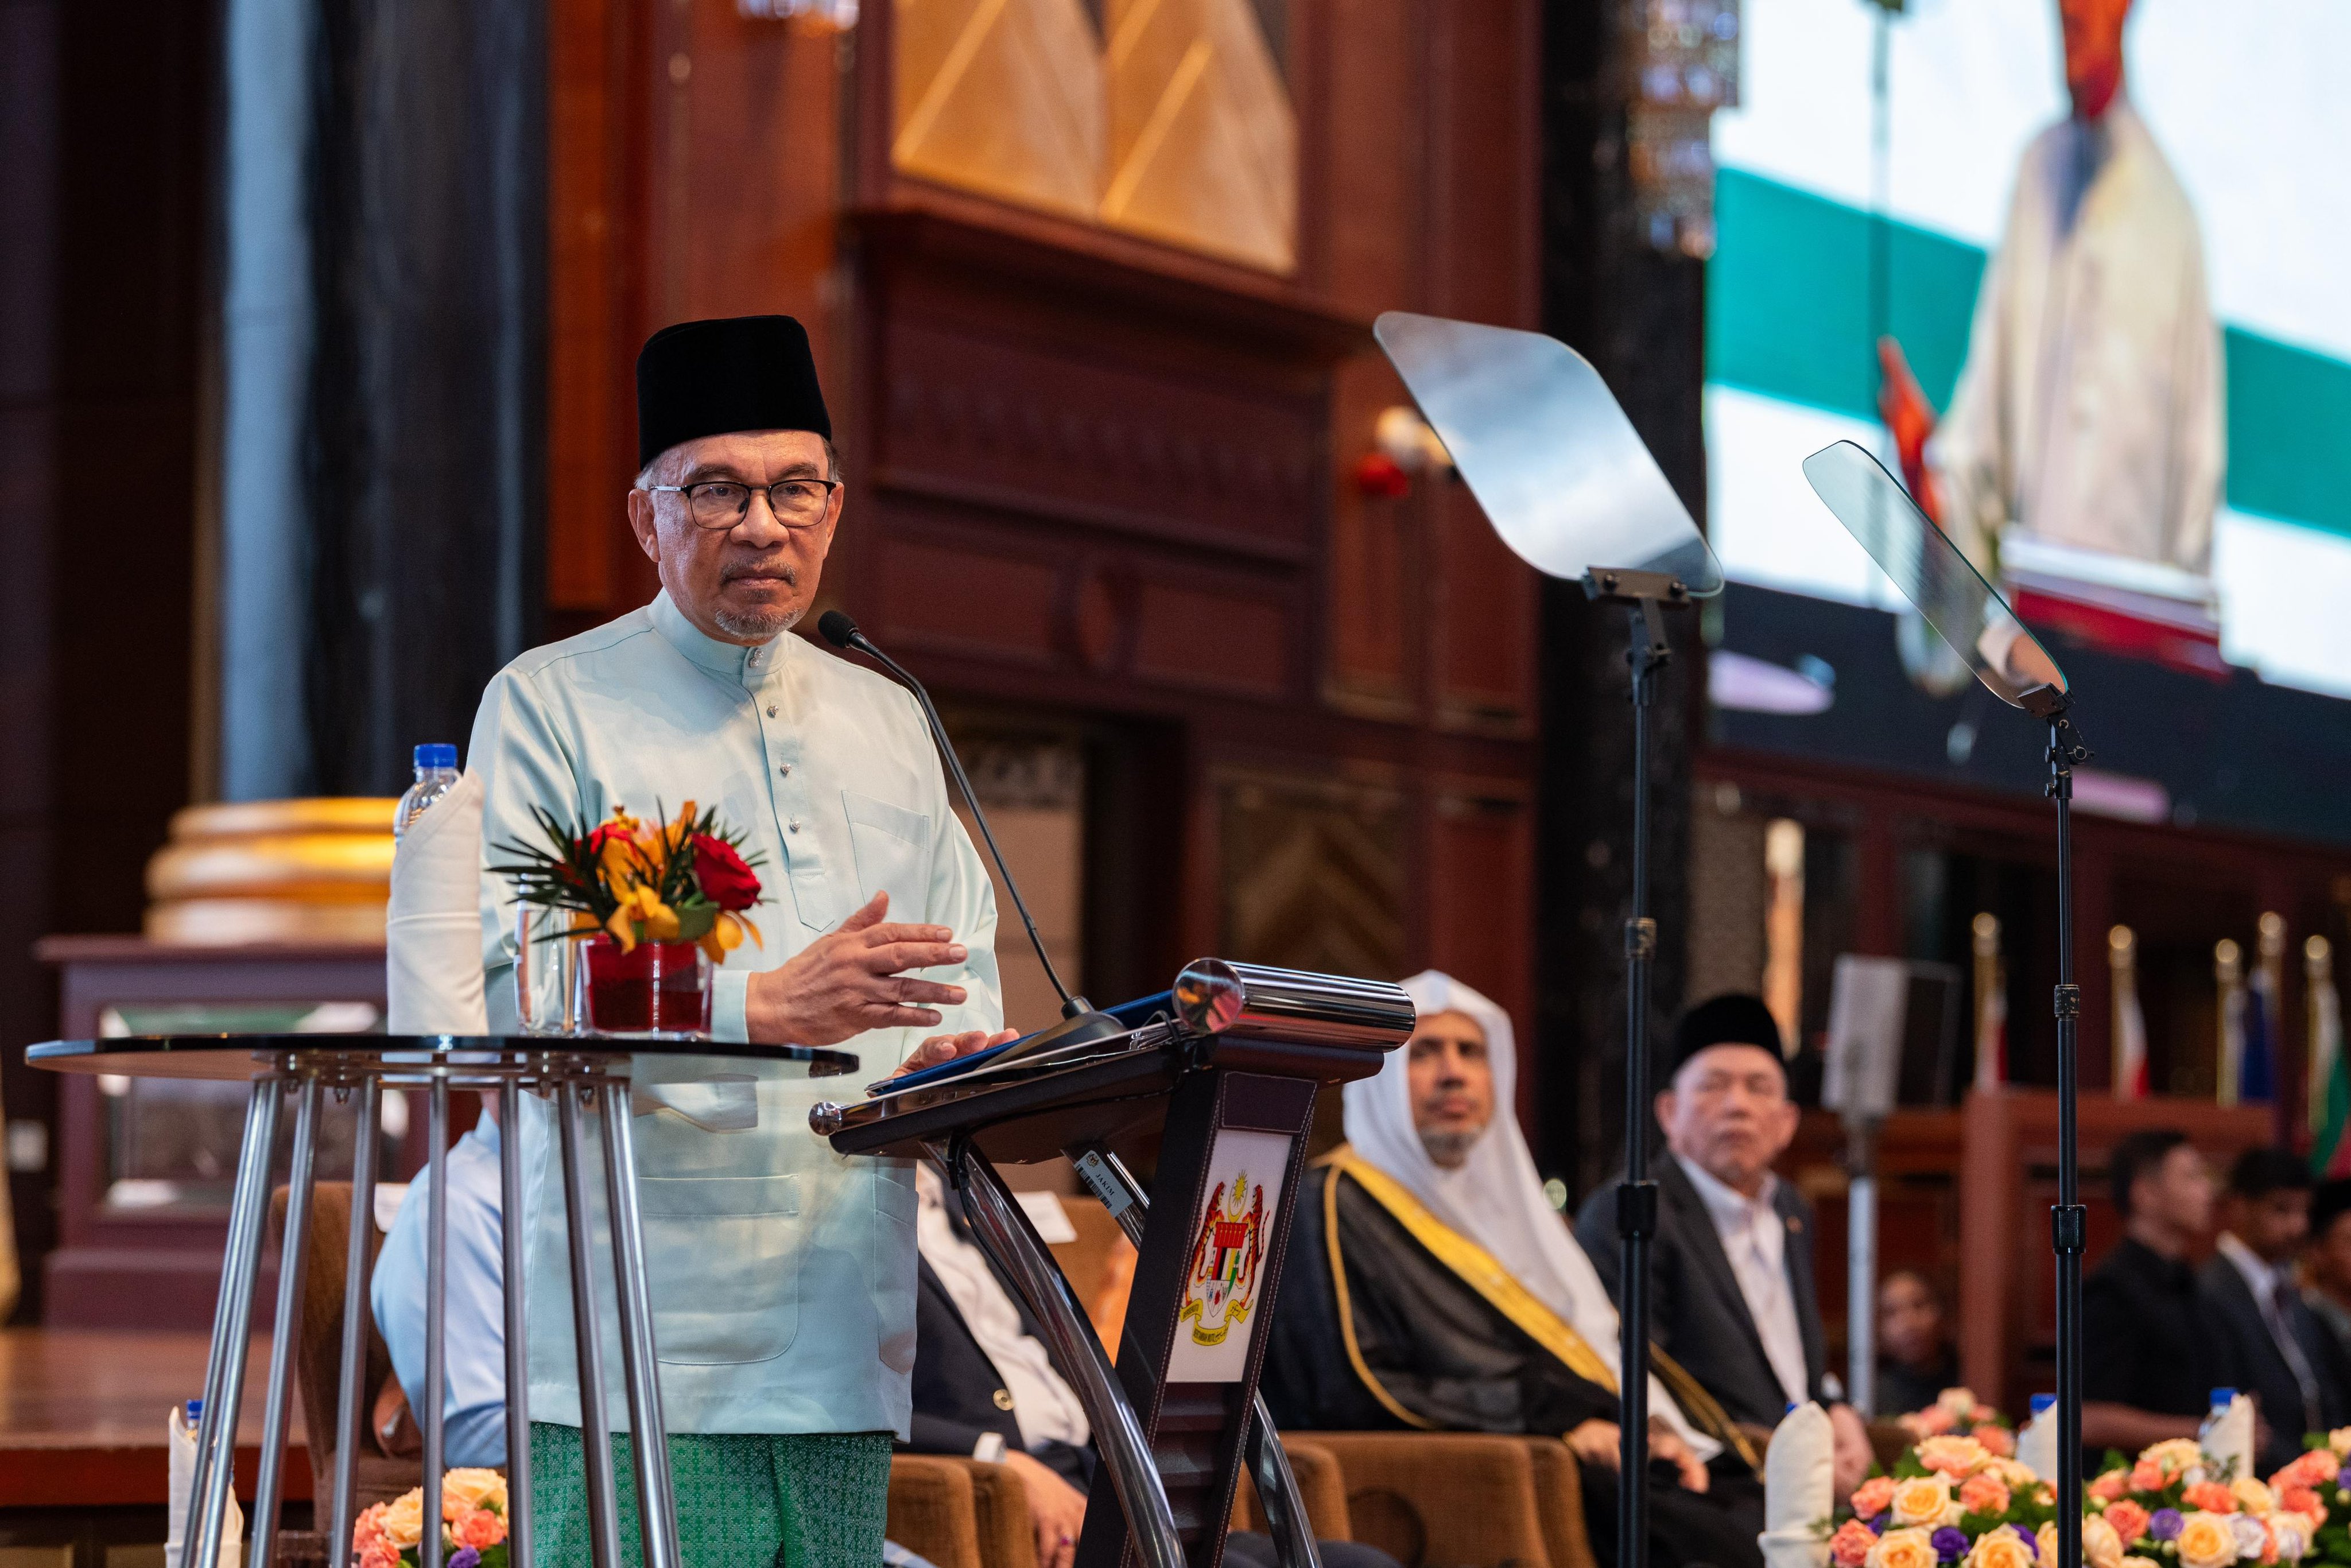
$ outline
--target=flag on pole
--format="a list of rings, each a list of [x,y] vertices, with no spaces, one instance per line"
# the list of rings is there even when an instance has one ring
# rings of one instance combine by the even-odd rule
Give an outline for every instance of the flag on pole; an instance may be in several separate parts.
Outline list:
[[[2309,1051],[2308,1101],[2313,1143],[2311,1160],[2314,1174],[2323,1178],[2351,1175],[2351,1062],[2346,1062],[2340,1001],[2332,973],[2331,946],[2325,936],[2314,935],[2304,944]]]
[[[2109,933],[2109,955],[2112,998],[2112,1094],[2118,1102],[2146,1099],[2150,1092],[2146,1023],[2136,988],[2136,935],[2128,925],[2116,925]]]
[[[2007,1079],[2006,1004],[2004,967],[2000,951],[2001,925],[1996,915],[1982,911],[1973,918],[1975,1023],[1975,1088],[1980,1091],[1996,1091]]]
[[[2245,1009],[2241,975],[2241,950],[2234,939],[2223,938],[2214,946],[2215,976],[2219,997],[2219,1032],[2216,1077],[2216,1098],[2221,1106],[2239,1104],[2244,1070],[2245,1044]]]
[[[2281,1009],[2285,925],[2282,915],[2267,911],[2260,916],[2257,957],[2245,985],[2244,1028],[2239,1101],[2246,1104],[2277,1103],[2283,1037]],[[2281,1124],[2276,1131],[2281,1143],[2291,1134],[2290,1125]]]

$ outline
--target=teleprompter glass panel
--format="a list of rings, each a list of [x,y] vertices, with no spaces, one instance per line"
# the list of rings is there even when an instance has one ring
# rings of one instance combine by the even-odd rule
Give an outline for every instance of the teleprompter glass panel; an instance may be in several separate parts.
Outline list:
[[[1572,349],[1543,334],[1400,312],[1388,312],[1375,322],[1375,336],[1500,537],[1518,556],[1551,576],[1573,580],[1595,569],[1653,572],[1678,579],[1691,595],[1704,597],[1720,591],[1720,567],[1699,530],[1597,371]]]
[[[1973,563],[1918,507],[1897,482],[1874,457],[1852,442],[1837,442],[1803,460],[1803,470],[1816,494],[1923,617],[1991,692],[2013,706],[2032,707],[2032,694],[2066,692],[2064,672]]]

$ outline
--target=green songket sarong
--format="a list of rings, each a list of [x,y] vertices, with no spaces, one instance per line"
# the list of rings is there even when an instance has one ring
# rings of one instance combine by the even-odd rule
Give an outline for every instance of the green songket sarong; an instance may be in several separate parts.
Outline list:
[[[669,1448],[683,1566],[688,1568],[875,1568],[881,1562],[893,1442],[888,1433],[709,1435],[671,1434]],[[574,1568],[591,1560],[583,1445],[578,1427],[534,1421],[531,1427],[533,1568]],[[631,1437],[618,1432],[612,1437],[622,1562],[630,1568],[642,1568],[643,1547]]]

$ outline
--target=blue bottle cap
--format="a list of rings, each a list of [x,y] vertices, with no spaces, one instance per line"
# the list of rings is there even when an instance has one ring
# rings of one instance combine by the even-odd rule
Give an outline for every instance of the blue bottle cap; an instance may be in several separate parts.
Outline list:
[[[1797,1403],[1792,1401],[1786,1403],[1783,1409],[1783,1416],[1794,1413],[1798,1407]]]
[[[192,1425],[201,1421],[204,1402],[201,1397],[185,1401],[185,1417]]]
[[[2056,1396],[2049,1393],[2036,1393],[2030,1397],[2030,1410],[2032,1415],[2037,1416],[2054,1406],[2056,1402]]]
[[[454,744],[443,743],[418,744],[413,749],[413,765],[420,768],[455,768],[457,765],[457,748]]]
[[[2225,1406],[2233,1402],[2238,1391],[2232,1387],[2214,1387],[2210,1393],[2210,1405],[2214,1406]]]

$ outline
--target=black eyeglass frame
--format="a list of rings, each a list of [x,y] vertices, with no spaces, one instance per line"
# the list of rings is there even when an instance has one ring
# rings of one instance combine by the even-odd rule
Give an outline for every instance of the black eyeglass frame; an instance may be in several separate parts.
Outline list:
[[[778,526],[797,531],[822,525],[830,514],[831,495],[846,483],[836,478],[816,478],[803,476],[780,480],[761,487],[738,479],[711,478],[683,486],[661,485],[645,486],[649,493],[675,493],[684,497],[689,520],[697,528],[711,531],[726,531],[742,524],[747,518],[752,493],[761,494]],[[695,514],[695,491],[719,486],[734,486],[745,491],[743,502],[732,518],[720,523],[705,523]],[[776,504],[775,492],[788,486],[820,486],[826,493],[824,501],[807,520],[797,520]]]

